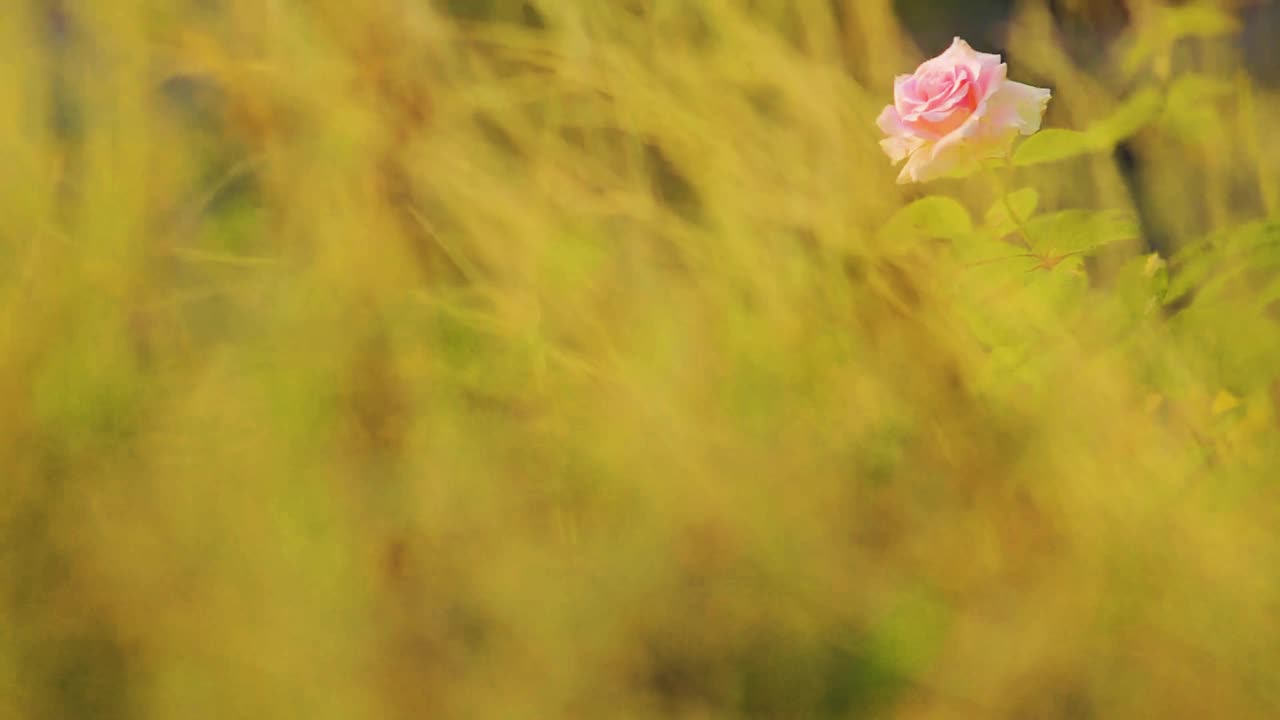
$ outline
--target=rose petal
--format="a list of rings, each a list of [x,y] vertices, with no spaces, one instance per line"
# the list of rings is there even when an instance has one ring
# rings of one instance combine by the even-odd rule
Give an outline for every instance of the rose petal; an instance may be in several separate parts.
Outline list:
[[[974,78],[967,67],[958,67],[955,72],[951,86],[946,93],[936,101],[935,106],[939,109],[949,109],[970,98],[974,89]],[[976,98],[974,104],[976,105]]]
[[[940,55],[922,64],[914,74],[919,75],[939,67],[944,68],[959,66],[964,66],[970,70],[973,77],[980,80],[995,71],[1002,63],[999,55],[977,52],[965,41],[959,37],[955,37],[951,46]]]
[[[884,108],[876,120],[877,125],[882,132],[891,136],[907,133],[907,129],[903,126],[901,117],[898,111],[892,104]]]
[[[975,113],[956,130],[941,139],[924,145],[912,154],[898,179],[898,183],[909,182],[924,182],[944,176],[975,162],[981,157],[983,145],[969,141],[980,132],[981,124],[980,117]]]
[[[877,120],[877,125],[888,137],[881,141],[880,145],[890,158],[892,164],[896,164],[908,156],[923,144],[925,140],[915,135],[903,123],[895,107],[891,105],[884,108]]]
[[[894,103],[900,114],[905,115],[922,106],[928,100],[919,94],[915,77],[910,75],[899,75],[895,80]]]
[[[880,146],[890,159],[892,166],[913,155],[925,142],[922,138],[910,136],[898,136],[880,140]]]
[[[914,182],[925,182],[942,177],[965,165],[971,159],[962,145],[942,146],[938,143],[931,143],[920,148],[911,155],[898,177],[896,182],[903,184]]]
[[[904,121],[911,122],[922,120],[929,123],[941,123],[948,120],[957,108],[972,112],[978,101],[975,85],[969,81],[967,68],[962,71],[945,93],[931,99],[922,105],[914,107],[906,114],[902,116]]]
[[[943,55],[950,58],[955,58],[955,62],[961,62],[972,70],[976,78],[993,71],[1002,64],[1001,56],[997,54],[977,52],[963,39],[955,37],[952,46]]]
[[[907,159],[898,179],[900,183],[926,181],[951,174],[984,158],[1006,155],[1018,133],[1029,135],[1038,130],[1051,95],[1048,90],[1007,81],[1007,68],[998,55],[977,52],[958,36],[945,52],[919,66],[914,74],[895,77],[894,104],[885,108],[876,122],[887,137],[881,141],[881,147],[894,163]]]
[[[979,158],[999,157],[1008,152],[1011,143],[1016,131],[1000,118],[993,116],[991,102],[981,104],[971,118],[955,132],[941,139],[939,143],[945,150],[955,146],[966,146],[974,157]]]
[[[978,91],[977,95],[980,100],[987,100],[1007,82],[1007,64],[997,62],[994,66],[984,66],[982,73],[975,81]],[[994,57],[998,60],[998,56],[989,56]]]
[[[1015,82],[1005,82],[988,101],[987,120],[993,127],[1013,128],[1024,135],[1031,135],[1040,129],[1042,118],[1052,95],[1050,90]]]
[[[920,76],[917,82],[920,93],[925,97],[931,100],[946,94],[947,90],[955,84],[955,66],[950,67],[941,67],[931,70]]]
[[[950,47],[940,55],[922,65],[917,74],[927,67],[963,66],[971,73],[973,80],[979,87],[978,98],[985,99],[1005,80],[1007,68],[1001,61],[1000,55],[977,52],[965,41],[957,36]]]

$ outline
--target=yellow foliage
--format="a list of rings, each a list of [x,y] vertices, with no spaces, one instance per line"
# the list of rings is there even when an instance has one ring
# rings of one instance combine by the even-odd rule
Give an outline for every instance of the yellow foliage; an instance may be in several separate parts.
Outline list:
[[[1265,135],[1280,99],[1205,50],[1238,27],[1211,3],[1161,15],[1113,58],[1133,79],[1073,66],[1042,2],[1025,2],[1009,28],[1014,74],[1056,89],[1046,126],[1092,133],[1079,149],[1044,148],[998,199],[983,176],[898,188],[873,123],[899,73],[922,58],[883,0],[540,1],[285,0],[14,2],[0,16],[0,154],[5,164],[0,216],[0,718],[154,718],[1269,717],[1277,715],[1280,417],[1274,204],[1280,161]],[[1122,141],[1141,163],[1127,176],[1110,153]],[[1188,80],[1170,104],[1165,73]],[[1039,231],[1051,254],[1017,238]]]

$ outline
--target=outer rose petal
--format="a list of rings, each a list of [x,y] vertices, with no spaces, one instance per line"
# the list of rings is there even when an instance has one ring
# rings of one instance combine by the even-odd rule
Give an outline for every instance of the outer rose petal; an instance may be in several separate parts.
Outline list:
[[[1007,154],[1016,134],[1030,135],[1038,131],[1052,93],[1048,90],[1014,82],[1006,82],[961,126],[941,139],[921,146],[912,154],[898,179],[899,183],[928,181],[940,177],[985,158],[1000,157]]]
[[[978,87],[980,100],[987,100],[1007,82],[1007,64],[999,63],[993,67],[984,68],[983,74],[975,83]]]
[[[902,123],[901,117],[898,111],[892,104],[884,108],[878,117],[876,123],[880,130],[887,135],[891,136],[904,134],[908,131]]]
[[[900,184],[915,182],[925,182],[939,178],[971,165],[981,158],[980,147],[972,143],[965,142],[960,134],[966,127],[976,127],[979,121],[978,117],[971,117],[961,128],[941,140],[925,144],[912,153],[897,180]]]
[[[911,133],[902,123],[901,119],[895,107],[891,105],[884,109],[877,120],[877,125],[888,137],[881,141],[880,145],[890,158],[892,163],[896,164],[918,149],[925,141]]]
[[[926,142],[918,138],[910,137],[891,137],[880,141],[880,146],[890,158],[891,163],[895,165],[916,152]]]
[[[915,182],[923,182],[931,178],[929,174],[933,158],[933,152],[936,147],[936,143],[930,143],[916,150],[910,157],[897,178],[897,184],[907,184]]]
[[[985,135],[987,129],[983,123],[986,106],[984,102],[958,128],[939,139],[923,146],[911,156],[898,179],[898,183],[924,182],[944,176],[966,165],[974,163],[988,152],[992,143]]]
[[[1014,82],[1005,82],[988,101],[987,120],[992,126],[1004,128],[1013,128],[1025,136],[1039,131],[1043,115],[1051,98],[1051,90]]]

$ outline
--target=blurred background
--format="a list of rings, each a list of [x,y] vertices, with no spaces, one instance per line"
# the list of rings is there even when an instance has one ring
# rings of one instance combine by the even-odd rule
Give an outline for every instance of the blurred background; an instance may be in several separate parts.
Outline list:
[[[1280,714],[1280,224],[1280,145],[1269,138],[1280,109],[1280,8],[1266,0],[956,0],[111,0],[10,0],[0,25],[0,667],[0,717],[16,718],[1269,718]],[[1046,128],[1088,132],[1088,152],[1016,167],[1006,182],[1037,228],[1089,252],[1044,263],[1022,255],[1000,197],[983,176],[899,187],[874,122],[902,75],[957,37],[1007,58],[1010,78],[1054,90]]]

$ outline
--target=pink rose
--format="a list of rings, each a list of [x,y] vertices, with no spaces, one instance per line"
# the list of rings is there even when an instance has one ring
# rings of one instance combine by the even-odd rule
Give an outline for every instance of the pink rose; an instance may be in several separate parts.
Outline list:
[[[977,52],[958,36],[944,53],[920,65],[913,75],[899,75],[895,80],[894,104],[885,108],[876,122],[888,137],[880,143],[894,164],[908,160],[898,178],[899,183],[928,181],[973,164],[982,159],[1007,155],[1017,134],[1030,135],[1037,131],[1051,95],[1050,91],[1006,80],[1007,67],[997,55]]]

